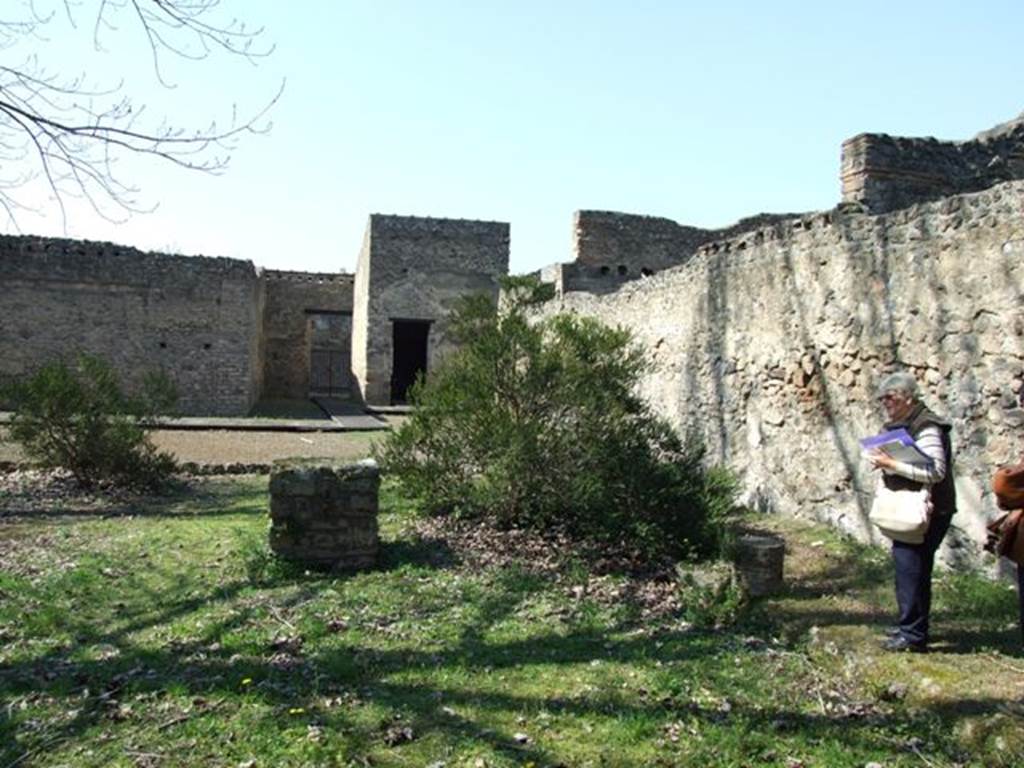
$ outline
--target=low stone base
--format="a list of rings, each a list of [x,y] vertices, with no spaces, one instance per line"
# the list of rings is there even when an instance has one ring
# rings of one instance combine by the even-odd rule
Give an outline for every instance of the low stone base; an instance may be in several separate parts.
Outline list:
[[[379,548],[377,516],[380,475],[376,463],[371,460],[345,464],[326,459],[290,459],[274,463],[270,477],[270,547],[279,556],[318,568],[349,570],[367,569],[375,565]]]
[[[783,572],[785,548],[785,541],[780,537],[768,534],[747,534],[738,537],[735,544],[735,559],[736,572],[740,582],[749,595],[756,597],[773,594],[781,591],[783,584]]]

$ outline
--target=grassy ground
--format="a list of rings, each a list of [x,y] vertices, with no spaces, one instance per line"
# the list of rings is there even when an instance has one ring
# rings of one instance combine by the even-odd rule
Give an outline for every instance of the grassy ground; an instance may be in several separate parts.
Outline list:
[[[891,605],[891,573],[884,554],[847,544],[823,529],[790,521],[766,521],[787,536],[788,593],[755,606],[739,626],[714,631],[693,629],[676,617],[644,620],[628,601],[593,600],[587,575],[570,566],[558,577],[536,575],[524,564],[468,567],[442,542],[417,538],[410,513],[393,494],[383,499],[381,567],[348,577],[306,573],[276,563],[266,549],[266,477],[210,478],[171,498],[137,500],[127,516],[68,510],[4,517],[0,501],[0,766],[470,766],[867,766],[1011,766],[1024,764],[1024,665],[1014,629],[1015,596],[1007,587],[968,576],[942,576],[935,589],[936,654],[885,656],[875,646]]]

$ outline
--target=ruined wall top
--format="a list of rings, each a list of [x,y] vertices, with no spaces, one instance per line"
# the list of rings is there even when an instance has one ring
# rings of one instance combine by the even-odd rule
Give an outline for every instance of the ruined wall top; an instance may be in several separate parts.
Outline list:
[[[220,257],[175,255],[142,251],[133,247],[101,242],[32,236],[0,235],[0,271],[7,276],[44,276],[50,279],[69,279],[84,282],[110,282],[115,283],[136,282],[147,275],[162,275],[169,271],[191,273],[232,278],[256,278],[257,270],[251,261]]]
[[[305,283],[353,283],[354,275],[350,273],[316,273],[296,271],[264,269],[262,273],[266,281]]]
[[[505,222],[393,215],[376,213],[370,215],[368,228],[371,238],[388,237],[417,238],[474,239],[482,243],[487,242],[498,246],[508,243],[510,225]]]
[[[421,275],[415,280],[432,282],[450,280],[453,274],[468,275],[486,274],[497,283],[497,275],[507,274],[510,246],[510,228],[508,223],[486,221],[372,214],[367,227],[368,239],[367,265],[360,263],[360,268],[367,272],[369,281],[376,285],[407,281],[411,275]]]
[[[658,269],[680,263],[680,254],[691,254],[708,236],[706,230],[683,225],[666,218],[608,211],[578,210],[573,215],[573,250],[575,261],[580,265],[614,267],[620,264],[636,268]]]
[[[863,133],[849,139],[842,144],[841,178],[843,203],[861,203],[870,213],[881,213],[948,196],[983,190],[1001,182],[1024,178],[1024,115],[965,141],[941,141],[930,137],[920,138],[898,137],[885,134]]]
[[[764,213],[744,218],[732,225],[717,229],[707,229],[684,225],[666,218],[608,211],[580,210],[574,213],[573,251],[575,259],[573,263],[551,266],[539,273],[542,280],[554,283],[557,294],[572,291],[582,291],[599,294],[612,292],[626,282],[686,263],[704,244],[792,218],[798,214],[784,213],[774,214]]]

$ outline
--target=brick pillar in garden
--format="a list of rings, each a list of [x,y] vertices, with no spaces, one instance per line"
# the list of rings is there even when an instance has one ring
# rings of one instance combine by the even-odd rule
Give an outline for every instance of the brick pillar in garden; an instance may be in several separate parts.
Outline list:
[[[375,565],[379,547],[377,518],[380,475],[378,466],[371,459],[355,463],[341,463],[326,459],[290,459],[275,462],[270,475],[270,547],[279,556],[315,567],[348,570],[367,569]]]

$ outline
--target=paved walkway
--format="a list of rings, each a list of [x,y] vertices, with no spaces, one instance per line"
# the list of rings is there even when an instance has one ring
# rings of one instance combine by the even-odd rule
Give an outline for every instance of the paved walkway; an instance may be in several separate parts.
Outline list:
[[[348,430],[368,430],[387,429],[388,425],[384,420],[370,413],[360,405],[344,400],[322,396],[315,396],[310,399],[330,416],[331,420],[341,425]]]

